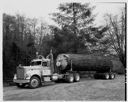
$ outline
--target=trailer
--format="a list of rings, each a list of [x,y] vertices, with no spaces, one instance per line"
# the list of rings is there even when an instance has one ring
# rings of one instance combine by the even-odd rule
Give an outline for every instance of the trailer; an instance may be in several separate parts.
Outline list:
[[[111,60],[103,56],[86,55],[82,54],[61,54],[59,55],[58,56],[56,62],[57,64],[56,65],[58,68],[60,72],[61,73],[65,73],[69,70],[76,71],[74,72],[85,71],[95,71],[96,73],[94,74],[94,78],[112,79],[116,78],[115,77],[115,73],[112,72],[113,64]]]

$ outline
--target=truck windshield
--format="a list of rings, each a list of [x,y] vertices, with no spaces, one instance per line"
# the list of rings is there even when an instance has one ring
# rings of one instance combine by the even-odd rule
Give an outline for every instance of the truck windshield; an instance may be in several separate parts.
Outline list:
[[[41,65],[41,61],[34,61],[36,62],[31,62],[30,66],[31,65],[32,66],[37,65]]]

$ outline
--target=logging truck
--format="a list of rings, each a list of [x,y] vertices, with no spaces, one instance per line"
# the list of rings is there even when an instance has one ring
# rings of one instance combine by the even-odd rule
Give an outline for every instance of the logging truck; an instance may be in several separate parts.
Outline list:
[[[36,88],[40,86],[44,82],[48,82],[53,81],[55,82],[62,79],[69,83],[76,82],[80,81],[80,76],[79,71],[95,71],[94,78],[98,78],[109,79],[113,79],[115,78],[115,74],[112,71],[112,62],[109,60],[103,57],[99,56],[81,55],[79,54],[59,54],[56,59],[56,61],[53,60],[53,57],[52,50],[49,55],[45,58],[43,56],[39,55],[38,55],[36,59],[34,59],[30,62],[30,66],[25,66],[19,65],[16,69],[16,74],[14,75],[13,82],[15,82],[18,88],[19,87],[23,87],[27,84],[31,88]],[[57,71],[54,70],[56,67]]]

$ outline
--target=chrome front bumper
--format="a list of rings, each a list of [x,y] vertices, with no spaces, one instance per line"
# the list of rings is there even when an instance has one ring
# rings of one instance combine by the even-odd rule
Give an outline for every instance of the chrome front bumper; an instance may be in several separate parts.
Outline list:
[[[14,79],[13,78],[13,82],[16,83],[29,83],[31,81],[28,79],[24,80]]]

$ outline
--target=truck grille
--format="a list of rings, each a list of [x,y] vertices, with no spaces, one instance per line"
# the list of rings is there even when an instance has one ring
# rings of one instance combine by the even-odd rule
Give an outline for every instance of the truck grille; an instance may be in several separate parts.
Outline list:
[[[18,66],[17,71],[17,79],[24,79],[24,68],[19,68]]]

